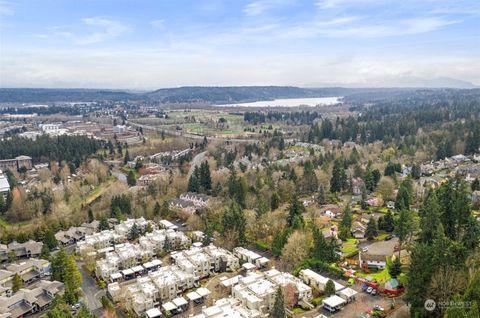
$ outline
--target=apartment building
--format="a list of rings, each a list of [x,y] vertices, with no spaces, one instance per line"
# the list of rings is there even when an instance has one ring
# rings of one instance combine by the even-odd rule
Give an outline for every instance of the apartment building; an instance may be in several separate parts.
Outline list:
[[[242,305],[239,300],[231,297],[227,298],[223,298],[216,301],[214,305],[202,309],[200,314],[194,316],[191,318],[220,318],[227,317],[250,318],[254,318],[267,317],[267,316],[256,310],[249,309]]]
[[[325,277],[315,272],[310,269],[304,269],[299,272],[299,277],[307,284],[320,292],[323,292],[329,279],[328,277]],[[337,292],[345,288],[345,286],[335,281],[333,281],[334,283],[336,292]]]
[[[10,253],[13,252],[17,258],[24,258],[39,257],[43,246],[43,242],[38,242],[31,240],[24,243],[19,243],[15,241],[7,245],[0,244],[0,262],[7,261]]]
[[[275,269],[273,269],[263,273],[259,272],[250,272],[244,277],[238,277],[228,285],[232,285],[232,297],[239,300],[242,305],[249,309],[256,310],[260,312],[267,313],[272,309],[274,304],[276,291],[279,287],[285,288],[289,285],[295,289],[296,300],[299,301],[303,300],[308,301],[312,298],[312,288],[303,283],[301,280],[288,273],[281,272]]]
[[[122,302],[127,310],[131,310],[138,315],[142,315],[148,310],[158,305],[172,300],[180,296],[180,294],[197,286],[198,280],[191,274],[184,271],[174,264],[169,266],[161,267],[157,270],[149,273],[145,276],[137,278],[136,282],[127,284],[113,283],[108,285],[108,293],[115,302]]]
[[[242,247],[235,247],[233,251],[234,253],[241,261],[250,263],[254,265],[258,268],[262,268],[267,266],[269,261],[269,259],[260,255],[259,254],[249,250]]]
[[[64,287],[63,283],[56,281],[47,281],[43,280],[38,283],[34,289],[21,289],[10,297],[0,296],[0,317],[4,318],[18,318],[26,316],[30,314],[37,313],[42,311],[49,307],[56,295],[63,295]]]

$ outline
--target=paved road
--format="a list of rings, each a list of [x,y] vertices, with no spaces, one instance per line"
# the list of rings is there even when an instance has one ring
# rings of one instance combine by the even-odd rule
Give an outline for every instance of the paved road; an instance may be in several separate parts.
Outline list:
[[[83,292],[85,296],[85,303],[88,308],[91,312],[97,313],[102,307],[101,303],[101,299],[105,294],[105,290],[101,289],[96,283],[92,277],[88,275],[88,274],[82,267],[82,263],[78,262],[77,265],[82,276],[82,283],[81,287]]]
[[[205,157],[207,152],[205,151],[198,154],[192,159],[190,168],[188,173],[188,177],[190,177],[192,174],[196,166],[200,166],[200,165],[205,159]]]

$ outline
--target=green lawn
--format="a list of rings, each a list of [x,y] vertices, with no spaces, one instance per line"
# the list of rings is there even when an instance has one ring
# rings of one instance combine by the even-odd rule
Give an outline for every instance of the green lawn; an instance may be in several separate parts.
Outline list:
[[[346,254],[350,254],[354,253],[358,251],[358,248],[356,247],[357,241],[355,238],[349,238],[344,242],[342,247],[341,252]]]
[[[361,272],[357,272],[358,276],[362,277],[366,277],[369,276],[373,278],[379,283],[384,283],[390,279],[391,279],[391,277],[388,272],[388,269],[386,268],[380,271],[368,273]]]

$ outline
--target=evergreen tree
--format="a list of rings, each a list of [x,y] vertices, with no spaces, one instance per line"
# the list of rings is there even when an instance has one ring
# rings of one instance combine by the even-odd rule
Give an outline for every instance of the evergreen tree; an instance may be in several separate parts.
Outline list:
[[[71,254],[67,259],[64,279],[62,280],[65,286],[64,297],[66,302],[71,305],[76,303],[78,301],[80,292],[80,288],[82,281],[82,277],[77,267],[75,259]]]
[[[135,186],[136,185],[136,181],[137,181],[135,176],[135,172],[134,174],[133,170],[130,170],[127,175],[127,184],[131,187]]]
[[[289,211],[287,218],[287,223],[290,228],[298,228],[303,227],[304,222],[303,217],[303,213],[305,210],[305,208],[298,198],[298,194],[296,193],[294,194],[293,194],[290,200]]]
[[[98,230],[101,231],[108,230],[109,228],[109,224],[107,219],[104,215],[103,217],[101,217],[99,221]]]
[[[246,203],[245,203],[247,191],[247,185],[245,181],[242,177],[237,177],[235,169],[232,169],[231,174],[228,180],[228,188],[229,196],[237,202],[241,207],[245,207]]]
[[[338,256],[336,252],[336,248],[335,243],[333,238],[329,241],[326,240],[323,234],[316,226],[313,230],[313,247],[311,253],[312,257],[323,262],[330,263],[334,262],[338,260]]]
[[[471,185],[471,190],[474,191],[480,191],[480,180],[479,178],[475,178]]]
[[[269,206],[267,202],[261,197],[257,199],[258,204],[257,204],[258,206],[256,210],[256,216],[259,217],[267,213],[268,212],[270,207]]]
[[[212,183],[209,165],[208,161],[204,161],[200,166],[199,173],[199,183],[202,190],[203,191],[208,193],[211,191],[212,187]]]
[[[310,161],[306,161],[304,165],[304,169],[302,179],[302,189],[304,193],[310,193],[316,191],[318,188],[318,181],[313,165]]]
[[[402,210],[406,210],[410,208],[411,199],[410,197],[411,195],[409,191],[408,186],[406,182],[402,182],[398,190],[398,191],[395,202],[395,207],[398,211]]]
[[[241,207],[237,202],[233,202],[230,207],[225,210],[223,214],[222,220],[223,234],[227,231],[233,231],[237,234],[237,238],[236,245],[241,247],[246,241],[246,221],[243,209]]]
[[[128,162],[131,161],[129,154],[128,148],[125,153],[124,160],[124,165],[127,165]]]
[[[421,176],[421,169],[419,165],[417,164],[413,164],[412,167],[411,174],[413,179],[418,180]]]
[[[340,192],[346,188],[348,184],[347,180],[347,176],[345,171],[343,159],[339,158],[335,160],[333,168],[332,175],[330,183],[330,190],[333,194],[334,193]]]
[[[350,207],[347,203],[347,206],[345,207],[341,222],[339,226],[339,235],[342,240],[346,240],[350,237],[352,222],[352,216],[350,208]]]
[[[40,258],[42,259],[49,260],[50,256],[50,251],[47,245],[45,244],[43,244],[41,251]]]
[[[153,213],[155,216],[159,216],[160,215],[161,207],[159,203],[158,202],[157,200],[154,207]]]
[[[440,206],[435,192],[430,192],[426,197],[423,203],[420,211],[421,215],[420,228],[421,226],[421,241],[427,244],[431,244],[433,241],[434,235],[437,231],[439,226],[441,225],[440,216]]]
[[[325,286],[324,295],[327,297],[335,294],[336,289],[335,286],[334,282],[330,279],[329,279],[326,284]]]
[[[88,220],[89,223],[93,222],[95,220],[93,212],[91,208],[89,208],[87,212]]]
[[[50,251],[58,246],[57,238],[56,240],[55,235],[52,230],[48,229],[46,231],[45,229],[44,235],[43,244],[47,246]]]
[[[200,188],[200,183],[199,176],[200,172],[198,166],[195,166],[194,170],[189,179],[188,184],[188,191],[191,192],[199,192]]]
[[[276,210],[279,206],[280,202],[280,198],[277,192],[275,191],[274,193],[273,191],[270,202],[270,206],[272,211]]]
[[[395,235],[399,238],[400,244],[400,246],[409,238],[412,233],[414,225],[413,215],[411,211],[409,210],[401,210],[396,220],[395,225],[394,231]]]
[[[470,216],[468,220],[466,225],[464,227],[463,234],[461,240],[462,244],[467,250],[472,251],[476,249],[479,245],[480,232],[480,228],[477,221],[476,220],[473,216]]]
[[[170,210],[169,205],[167,201],[163,201],[161,207],[160,215],[163,217],[167,217],[170,216]]]
[[[64,299],[60,298],[60,296],[57,296],[53,301],[53,305],[50,306],[50,308],[47,313],[46,317],[49,318],[73,318],[71,307],[65,303]]]
[[[22,278],[16,272],[12,280],[12,291],[14,294],[19,290],[24,287],[24,284]]]
[[[271,317],[274,318],[287,318],[285,309],[284,298],[281,285],[277,288],[277,292],[276,292],[274,305],[271,313]]]
[[[380,217],[378,223],[378,227],[379,229],[390,233],[394,231],[394,220],[392,212],[389,209],[385,215]]]
[[[467,287],[464,294],[464,299],[467,301],[477,302],[476,303],[477,310],[480,310],[480,271],[477,271],[472,278],[471,278]]]
[[[141,234],[139,229],[136,223],[134,223],[129,232],[129,233],[128,237],[130,241],[136,240],[140,235]]]
[[[82,304],[77,313],[76,317],[79,318],[95,318],[95,316],[89,312],[87,307],[83,304]]]
[[[327,202],[326,194],[325,192],[325,188],[323,184],[320,184],[318,191],[319,192],[318,199],[320,205],[325,205]]]
[[[278,257],[281,256],[284,245],[286,244],[288,239],[289,233],[287,229],[286,229],[282,231],[277,231],[274,236],[272,243],[272,254]]]
[[[427,297],[428,288],[425,286],[429,286],[431,278],[436,269],[436,264],[434,264],[434,251],[432,247],[422,243],[414,245],[411,255],[411,259],[409,269],[409,273],[407,276],[405,300],[410,304],[410,312],[412,317],[423,317],[425,312],[424,309],[424,304]]]
[[[371,217],[367,225],[366,231],[365,234],[368,240],[372,240],[373,239],[378,235],[377,224],[377,223],[373,217]]]
[[[390,265],[388,269],[388,271],[389,275],[393,278],[397,278],[401,273],[402,270],[401,265],[400,258],[396,257],[395,259]]]

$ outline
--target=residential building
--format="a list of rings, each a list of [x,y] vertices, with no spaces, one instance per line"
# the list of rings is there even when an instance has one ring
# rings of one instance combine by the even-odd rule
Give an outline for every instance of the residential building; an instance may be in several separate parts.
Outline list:
[[[12,159],[6,159],[0,160],[0,170],[4,171],[7,170],[17,170],[24,167],[28,170],[32,170],[32,157],[22,155]]]
[[[14,318],[18,318],[26,316],[30,314],[37,313],[42,311],[49,307],[56,295],[61,295],[64,291],[64,287],[63,283],[56,281],[47,281],[43,280],[33,289],[21,289],[10,297],[0,296],[0,317]]]
[[[314,289],[320,292],[324,291],[327,283],[330,279],[317,273],[310,269],[304,269],[299,272],[299,276],[301,280],[310,286]],[[336,292],[340,291],[346,287],[337,282],[332,280],[334,283]]]
[[[241,302],[240,300],[230,297],[228,298],[223,298],[216,301],[214,305],[202,309],[200,314],[194,316],[191,318],[223,318],[227,317],[248,318],[258,318],[266,316],[259,311],[246,308]]]
[[[15,241],[7,245],[0,245],[0,262],[8,260],[9,253],[13,252],[18,259],[25,258],[39,257],[43,246],[43,242],[38,242],[31,240],[24,243],[19,243]]]
[[[195,207],[199,208],[207,206],[208,202],[209,202],[210,198],[208,195],[191,192],[187,192],[180,195],[180,199],[187,201],[192,202]]]
[[[241,261],[248,262],[254,265],[258,268],[261,268],[267,266],[269,259],[260,255],[260,254],[254,252],[249,250],[242,247],[235,247],[233,251],[234,253]]]

